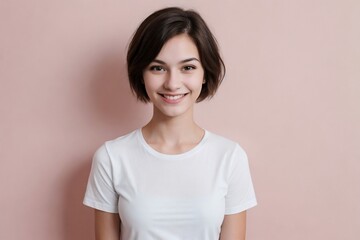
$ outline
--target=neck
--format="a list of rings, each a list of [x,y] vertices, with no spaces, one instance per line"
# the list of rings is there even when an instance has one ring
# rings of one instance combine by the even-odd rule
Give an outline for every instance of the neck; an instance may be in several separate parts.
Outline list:
[[[194,121],[192,112],[178,116],[174,117],[170,117],[156,112],[154,108],[154,113],[152,118],[148,124],[143,127],[143,132],[144,136],[148,142],[161,142],[173,145],[185,142],[198,142],[202,138],[204,131]]]

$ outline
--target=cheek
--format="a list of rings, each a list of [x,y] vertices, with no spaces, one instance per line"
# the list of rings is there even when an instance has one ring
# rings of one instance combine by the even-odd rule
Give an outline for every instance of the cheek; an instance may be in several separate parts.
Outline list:
[[[154,84],[149,84],[151,83],[145,81],[144,83],[145,85],[145,89],[149,97],[151,97],[151,94],[152,96],[154,91],[156,88],[152,85]]]
[[[146,92],[148,96],[149,97],[151,102],[153,102],[157,96],[157,92],[161,89],[161,81],[158,80],[160,79],[148,78],[146,79],[144,79],[144,83]]]
[[[191,76],[193,77],[189,78],[187,82],[188,82],[188,87],[194,89],[198,89],[200,88],[201,90],[203,83],[203,79],[204,75],[202,74],[198,74],[195,76]]]
[[[144,74],[143,77],[144,81],[143,83],[145,86],[145,88],[147,92],[155,89],[158,87],[157,84],[159,82],[156,78],[155,80],[154,77],[150,77],[149,75]]]

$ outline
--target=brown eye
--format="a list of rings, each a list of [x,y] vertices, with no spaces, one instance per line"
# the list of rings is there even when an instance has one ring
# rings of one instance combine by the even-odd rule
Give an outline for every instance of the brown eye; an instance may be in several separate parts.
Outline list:
[[[165,71],[165,69],[161,66],[156,66],[158,65],[154,66],[151,66],[150,69],[152,71],[158,71],[156,72],[161,71]]]
[[[196,67],[194,66],[185,66],[184,65],[183,70],[188,71],[196,69]]]

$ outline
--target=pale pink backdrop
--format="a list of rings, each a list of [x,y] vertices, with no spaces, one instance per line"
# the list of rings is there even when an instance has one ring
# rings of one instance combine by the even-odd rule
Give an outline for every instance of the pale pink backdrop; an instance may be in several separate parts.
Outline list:
[[[27,239],[46,240],[65,240],[94,239],[92,211],[81,204],[93,152],[103,141],[114,138],[146,123],[150,116],[150,107],[137,103],[128,89],[124,58],[129,38],[140,21],[155,9],[173,5],[197,9],[207,21],[217,37],[227,66],[227,76],[218,94],[212,101],[197,105],[196,118],[204,127],[239,142],[248,152],[259,205],[248,212],[248,240],[360,240],[360,19],[360,1],[304,0],[203,1],[199,0],[187,1],[79,0],[63,1],[33,0],[0,0],[0,7],[0,205],[0,239],[9,240]]]

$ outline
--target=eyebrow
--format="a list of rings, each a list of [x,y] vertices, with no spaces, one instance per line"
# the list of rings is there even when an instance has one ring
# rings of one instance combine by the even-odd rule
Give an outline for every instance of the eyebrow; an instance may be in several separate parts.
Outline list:
[[[182,60],[178,63],[184,63],[192,61],[196,61],[200,62],[200,60],[196,58],[189,58],[187,59]],[[158,59],[155,59],[151,62],[154,62],[162,64],[167,64],[163,61]]]

